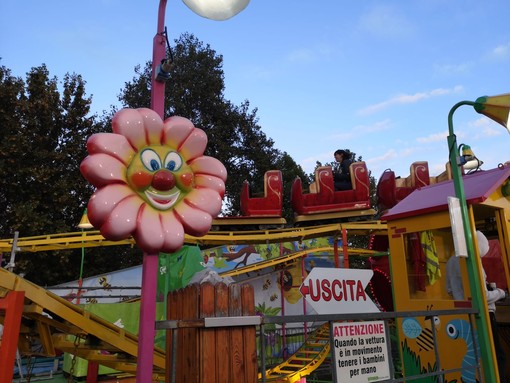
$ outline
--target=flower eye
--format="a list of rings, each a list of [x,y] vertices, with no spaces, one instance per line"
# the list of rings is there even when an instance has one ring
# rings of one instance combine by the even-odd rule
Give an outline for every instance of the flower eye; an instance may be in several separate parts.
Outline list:
[[[148,170],[152,171],[156,171],[160,169],[161,169],[161,161],[157,153],[155,152],[151,149],[145,149],[141,154],[141,160],[143,164]]]
[[[177,152],[170,152],[166,157],[164,163],[165,168],[171,171],[176,171],[180,169],[182,165],[182,160],[180,156]]]

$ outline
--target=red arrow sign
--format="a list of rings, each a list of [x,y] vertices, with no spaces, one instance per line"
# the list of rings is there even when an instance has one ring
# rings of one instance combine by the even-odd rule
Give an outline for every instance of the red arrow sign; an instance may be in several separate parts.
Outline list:
[[[306,300],[315,310],[318,314],[351,313],[379,312],[379,310],[365,291],[367,285],[373,274],[372,270],[321,268],[315,267],[303,282],[299,289],[301,293]]]

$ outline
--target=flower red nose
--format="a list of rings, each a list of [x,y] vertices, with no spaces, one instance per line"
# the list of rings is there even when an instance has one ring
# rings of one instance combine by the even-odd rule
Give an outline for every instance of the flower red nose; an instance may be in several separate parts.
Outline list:
[[[156,172],[152,180],[151,185],[154,189],[162,191],[166,191],[172,189],[175,185],[175,179],[173,173],[165,169],[163,169]]]

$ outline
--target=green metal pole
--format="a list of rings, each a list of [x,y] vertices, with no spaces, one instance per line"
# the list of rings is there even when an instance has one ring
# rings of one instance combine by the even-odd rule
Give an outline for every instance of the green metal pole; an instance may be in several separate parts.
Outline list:
[[[84,238],[83,240],[84,233],[84,229],[81,229],[82,233],[82,246],[81,259],[79,276],[78,285],[78,290],[76,302],[78,304],[80,304],[81,289],[82,287],[83,281],[83,277],[84,259],[85,255]]]
[[[492,343],[490,338],[488,313],[484,287],[481,280],[480,260],[476,258],[476,255],[468,212],[467,204],[462,177],[460,169],[460,160],[457,145],[456,137],[453,130],[453,115],[456,109],[463,105],[475,106],[474,102],[466,101],[462,101],[453,106],[449,113],[448,117],[449,135],[447,139],[449,152],[449,157],[456,197],[459,199],[463,226],[465,235],[468,256],[466,260],[468,276],[472,298],[472,304],[474,308],[479,310],[479,314],[475,315],[475,321],[481,353],[482,364],[486,382],[498,382],[497,377],[497,370],[494,365],[493,350]]]

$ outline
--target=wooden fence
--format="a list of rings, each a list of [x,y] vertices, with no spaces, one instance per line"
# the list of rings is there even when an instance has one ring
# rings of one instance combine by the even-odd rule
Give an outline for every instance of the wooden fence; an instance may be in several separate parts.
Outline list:
[[[180,328],[167,332],[167,350],[166,382],[193,383],[237,383],[257,383],[257,367],[256,332],[255,326],[227,326],[217,327],[212,328],[196,327]],[[167,303],[167,320],[186,320],[190,321],[213,317],[254,316],[254,298],[253,287],[247,284],[243,285],[235,284],[228,285],[221,283],[213,285],[208,283],[190,285],[184,289],[169,293]],[[172,371],[173,362],[177,368]],[[177,337],[174,345],[173,336]]]

